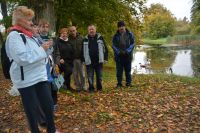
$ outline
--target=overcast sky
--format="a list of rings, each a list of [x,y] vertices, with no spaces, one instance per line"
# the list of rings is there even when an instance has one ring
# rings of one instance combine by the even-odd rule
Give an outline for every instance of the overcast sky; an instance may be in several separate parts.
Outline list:
[[[163,5],[169,10],[170,10],[173,15],[178,19],[181,19],[179,18],[183,19],[186,16],[190,21],[190,12],[192,4],[192,0],[147,0],[147,7],[151,7],[149,6],[153,3],[159,3]]]

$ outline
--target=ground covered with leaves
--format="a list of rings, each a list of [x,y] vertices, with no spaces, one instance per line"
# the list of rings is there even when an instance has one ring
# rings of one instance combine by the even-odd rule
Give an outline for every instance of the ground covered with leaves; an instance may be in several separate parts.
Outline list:
[[[116,81],[115,74],[108,69],[106,69],[104,75],[103,83],[104,89],[102,92],[89,93],[87,92],[73,93],[68,91],[62,90],[58,93],[59,99],[58,101],[59,107],[55,114],[55,118],[56,126],[60,128],[65,133],[162,133],[200,133],[200,79],[178,77],[170,75],[137,75],[133,76],[134,87],[115,89]],[[8,94],[8,90],[10,85],[9,81],[4,79],[0,73],[0,132],[11,133],[17,132],[24,133],[28,133],[28,127],[22,105],[19,97],[13,97]]]

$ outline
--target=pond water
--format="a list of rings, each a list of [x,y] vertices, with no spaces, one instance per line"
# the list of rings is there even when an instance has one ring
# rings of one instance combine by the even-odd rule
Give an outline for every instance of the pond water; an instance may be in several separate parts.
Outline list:
[[[153,46],[147,45],[143,45],[137,46],[133,54],[132,69],[132,73],[143,74],[144,74],[165,73],[191,77],[199,76],[200,74],[200,46],[194,45],[190,45],[184,46],[186,45],[167,44],[169,45]]]

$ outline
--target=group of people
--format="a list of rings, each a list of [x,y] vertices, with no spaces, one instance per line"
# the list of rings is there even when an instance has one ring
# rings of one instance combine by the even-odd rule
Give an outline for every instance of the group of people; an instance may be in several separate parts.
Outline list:
[[[77,91],[86,90],[84,67],[85,65],[86,69],[89,87],[88,88],[89,92],[94,92],[95,88],[99,91],[103,90],[102,82],[103,64],[108,61],[108,50],[104,39],[102,35],[96,31],[96,26],[92,24],[88,26],[88,34],[84,37],[79,34],[75,26],[71,26],[68,28],[62,28],[59,32],[59,37],[55,39],[51,39],[48,34],[50,26],[47,20],[40,20],[39,23],[33,23],[32,20],[34,16],[34,11],[24,6],[19,6],[14,11],[12,17],[12,23],[13,25],[10,29],[6,42],[6,51],[9,58],[12,62],[10,70],[10,76],[13,84],[19,91],[28,121],[31,133],[40,133],[38,125],[43,124],[44,123],[48,133],[59,133],[55,126],[54,119],[54,111],[57,106],[57,92],[54,88],[55,86],[53,82],[55,75],[64,72],[64,89],[73,90],[70,84],[72,72]],[[126,29],[124,21],[119,21],[117,25],[118,29],[113,38],[113,44],[112,46],[114,53],[116,64],[117,88],[123,87],[122,83],[123,71],[125,71],[126,81],[126,85],[127,87],[131,86],[131,68],[132,54],[134,46],[134,38],[133,33]],[[94,87],[94,72],[96,75],[96,87]],[[54,69],[59,66],[59,72]],[[25,36],[25,42],[21,35]]]

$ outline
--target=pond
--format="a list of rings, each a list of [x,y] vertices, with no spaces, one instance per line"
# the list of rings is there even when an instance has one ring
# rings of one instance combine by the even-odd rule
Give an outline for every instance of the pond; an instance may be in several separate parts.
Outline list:
[[[133,73],[142,74],[147,74],[164,73],[173,74],[182,76],[195,77],[200,75],[200,47],[196,45],[186,45],[166,44],[168,45],[155,46],[145,45],[141,45],[137,46],[133,54],[132,69],[132,75]]]

